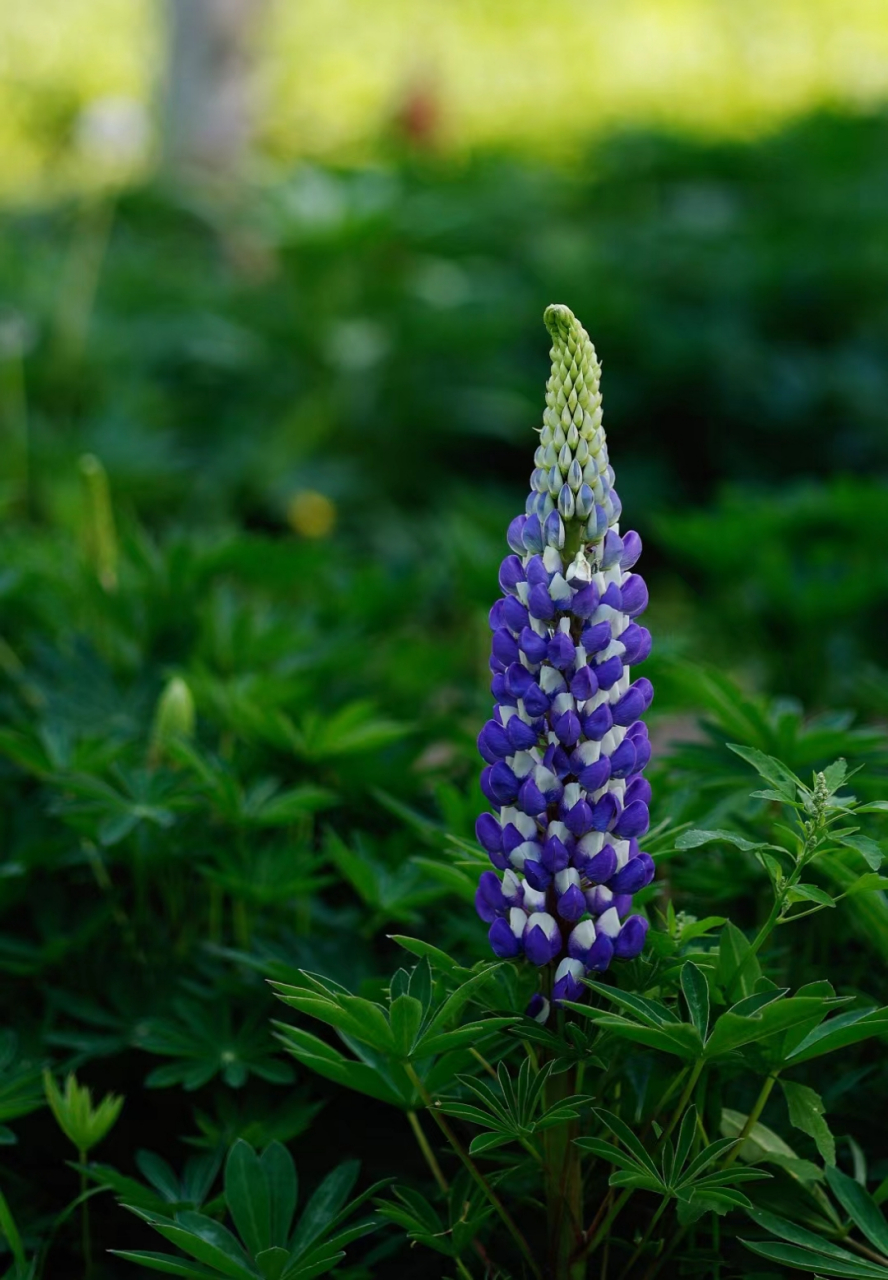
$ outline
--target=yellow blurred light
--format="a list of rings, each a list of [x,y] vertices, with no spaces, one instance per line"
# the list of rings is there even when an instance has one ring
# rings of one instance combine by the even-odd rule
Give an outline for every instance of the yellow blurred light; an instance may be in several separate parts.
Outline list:
[[[317,491],[308,489],[298,491],[291,496],[287,508],[287,519],[292,529],[301,536],[312,539],[320,539],[330,535],[336,523],[337,511],[335,504],[325,495]]]

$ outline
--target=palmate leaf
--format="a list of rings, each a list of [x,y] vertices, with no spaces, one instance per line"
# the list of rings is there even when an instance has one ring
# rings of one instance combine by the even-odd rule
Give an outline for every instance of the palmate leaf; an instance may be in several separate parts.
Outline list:
[[[290,1277],[308,1277],[325,1274],[342,1260],[346,1244],[378,1226],[374,1219],[346,1223],[368,1199],[388,1184],[384,1179],[349,1201],[359,1170],[358,1162],[345,1162],[330,1172],[310,1198],[293,1232],[290,1228],[297,1201],[297,1177],[291,1156],[280,1143],[271,1143],[260,1156],[241,1139],[229,1151],[225,1175],[225,1202],[240,1236],[240,1240],[220,1222],[203,1214],[183,1210],[172,1217],[129,1204],[128,1208],[190,1257],[182,1258],[149,1252],[119,1251],[119,1255],[151,1269],[189,1277],[229,1277],[233,1280],[286,1280]]]
[[[824,1118],[825,1107],[822,1100],[815,1090],[805,1085],[781,1079],[781,1086],[787,1102],[790,1122],[793,1126],[813,1138],[821,1156],[827,1165],[835,1165],[836,1159],[835,1141]]]

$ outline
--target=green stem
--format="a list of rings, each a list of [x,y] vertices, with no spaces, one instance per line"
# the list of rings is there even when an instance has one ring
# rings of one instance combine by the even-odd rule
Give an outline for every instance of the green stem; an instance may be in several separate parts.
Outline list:
[[[662,1135],[658,1143],[656,1151],[660,1149],[671,1135],[686,1109],[703,1069],[705,1065],[704,1059],[700,1057],[695,1064],[667,1128]]]
[[[699,1058],[689,1076],[684,1089],[667,1128],[666,1127],[654,1151],[658,1152],[674,1130],[685,1110],[705,1065],[704,1060]],[[632,1188],[627,1188],[622,1193],[583,1250],[584,1254],[591,1254],[597,1249],[607,1235],[613,1223],[633,1193]]]
[[[635,1264],[641,1255],[649,1241],[655,1227],[666,1208],[670,1198],[667,1194],[661,1200],[633,1254],[620,1276],[620,1280],[626,1280]]]
[[[458,1270],[461,1276],[465,1277],[469,1280],[473,1280],[471,1273],[462,1261],[458,1256],[455,1260],[457,1265]]]
[[[577,1251],[582,1242],[582,1186],[581,1151],[574,1142],[579,1130],[578,1121],[569,1121],[546,1130],[544,1134],[545,1176],[549,1246],[549,1271],[554,1280],[584,1280],[586,1272],[585,1256],[576,1257]],[[576,1069],[556,1074],[550,1073],[545,1083],[545,1103],[547,1112],[576,1092]]]
[[[81,1204],[81,1219],[82,1249],[84,1264],[84,1278],[88,1280],[92,1273],[92,1255],[88,1200],[84,1198]],[[87,1189],[87,1176],[82,1167],[79,1176],[80,1193],[81,1197],[85,1197]],[[87,1151],[78,1150],[78,1162],[81,1166],[85,1166],[87,1159]]]
[[[523,1256],[536,1280],[542,1280],[542,1274],[530,1250],[528,1243],[496,1193],[484,1177],[458,1139],[444,1116],[436,1106],[431,1096],[411,1064],[408,1062],[404,1064],[406,1072],[422,1098],[430,1113],[468,1172],[478,1185],[502,1220]]]
[[[449,1185],[444,1176],[436,1157],[420,1124],[418,1116],[414,1110],[409,1110],[406,1115],[420,1149],[439,1188],[446,1195],[449,1191]]]
[[[771,1073],[764,1082],[754,1105],[738,1137],[738,1141],[728,1154],[723,1164],[723,1168],[729,1168],[738,1157],[744,1143],[756,1124],[765,1106],[779,1074],[779,1070]]]

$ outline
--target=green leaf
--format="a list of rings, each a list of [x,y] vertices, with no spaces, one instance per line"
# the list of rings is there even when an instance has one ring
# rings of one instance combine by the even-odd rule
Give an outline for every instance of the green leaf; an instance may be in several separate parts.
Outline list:
[[[606,1110],[595,1108],[595,1113],[612,1133],[621,1141],[641,1167],[645,1169],[650,1176],[662,1185],[659,1173],[651,1157],[637,1137],[629,1127],[621,1118]]]
[[[888,1224],[874,1200],[860,1184],[834,1166],[826,1170],[827,1183],[853,1222],[876,1249],[888,1258]]]
[[[148,1269],[186,1278],[190,1280],[218,1280],[218,1271],[208,1269],[195,1262],[153,1252],[118,1250],[111,1249],[110,1253],[121,1258],[138,1263]]]
[[[720,936],[717,969],[717,980],[731,999],[752,995],[757,982],[761,975],[761,970],[756,957],[751,954],[751,946],[744,934],[729,920],[723,928]]]
[[[810,1087],[785,1080],[781,1080],[782,1089],[787,1101],[790,1123],[796,1128],[813,1138],[820,1154],[827,1165],[835,1165],[836,1159],[835,1141],[824,1118],[825,1110],[822,1100],[817,1092]]]
[[[251,1280],[255,1274],[246,1255],[241,1248],[233,1234],[220,1224],[202,1214],[186,1211],[179,1214],[176,1222],[135,1211],[154,1227],[164,1238],[201,1262],[236,1280]]]
[[[308,1202],[294,1231],[290,1246],[294,1254],[301,1255],[329,1226],[346,1202],[358,1176],[360,1165],[358,1161],[345,1161],[330,1172],[315,1191]]]
[[[869,837],[858,833],[847,835],[841,835],[835,836],[839,843],[858,852],[864,859],[873,871],[878,871],[884,859],[884,855],[879,844]]]
[[[888,1032],[888,1009],[873,1009],[865,1011],[855,1010],[832,1018],[812,1030],[787,1057],[787,1063],[793,1066],[864,1040]]]
[[[502,966],[502,961],[489,965],[463,982],[452,992],[438,1009],[416,1047],[416,1056],[422,1056],[427,1050],[426,1045],[433,1037],[446,1029],[449,1023],[453,1021],[469,1001],[474,998],[478,989],[487,983],[492,975]]]
[[[274,1246],[256,1255],[255,1261],[262,1274],[264,1280],[281,1280],[290,1258],[288,1250],[280,1246]]]
[[[711,843],[728,843],[744,851],[752,851],[776,847],[766,843],[752,841],[740,836],[733,832],[720,829],[707,830],[703,829],[693,829],[682,833],[676,838],[675,847],[682,850],[692,849]]]
[[[859,1261],[851,1253],[823,1237],[816,1234],[797,1224],[763,1210],[757,1208],[749,1211],[749,1216],[759,1227],[773,1235],[788,1242],[816,1252],[838,1261],[845,1263]],[[818,1259],[817,1263],[818,1269],[820,1264]]]
[[[421,958],[427,958],[432,967],[444,972],[451,972],[460,968],[457,962],[442,950],[422,940],[412,938],[402,935],[388,935],[392,941],[411,953]]]
[[[803,788],[800,780],[780,761],[754,748],[732,743],[726,743],[728,748],[747,762],[785,799],[791,802],[796,800],[799,788]]]
[[[795,1245],[741,1240],[747,1248],[770,1261],[781,1263],[805,1271],[809,1276],[820,1275],[846,1278],[850,1280],[888,1280],[888,1270],[848,1254],[848,1262],[843,1262]]]
[[[409,1059],[423,1019],[423,1007],[421,1001],[410,995],[404,994],[396,997],[392,1002],[390,1008],[390,1017],[395,1055],[402,1059]]]
[[[87,1153],[104,1138],[117,1121],[124,1103],[123,1096],[107,1094],[98,1105],[93,1106],[91,1090],[87,1087],[79,1085],[73,1072],[66,1077],[64,1096],[47,1068],[43,1077],[45,1093],[52,1112],[61,1129],[80,1153]]]
[[[230,1214],[241,1237],[250,1253],[254,1255],[271,1246],[271,1213],[269,1193],[264,1169],[254,1150],[242,1139],[238,1139],[231,1148],[226,1162],[224,1183],[226,1201]]]
[[[703,971],[695,964],[689,961],[684,964],[681,973],[681,985],[692,1021],[702,1040],[706,1040],[708,1030],[710,1007],[708,982]]]
[[[471,1142],[469,1149],[469,1155],[482,1154],[486,1151],[506,1145],[516,1140],[515,1135],[511,1133],[503,1133],[491,1132],[476,1136]]]
[[[499,1017],[488,1017],[480,1021],[467,1024],[453,1030],[434,1035],[426,1034],[416,1048],[414,1057],[425,1057],[446,1053],[476,1044],[520,1022],[521,1018],[517,1014]]]
[[[27,1266],[22,1239],[5,1197],[0,1190],[0,1232],[5,1239],[14,1258],[19,1271],[24,1274]]]
[[[845,891],[845,896],[850,897],[864,892],[888,890],[888,877],[882,876],[876,872],[870,872],[862,875]]]
[[[346,1057],[336,1049],[303,1029],[280,1023],[275,1023],[279,1039],[287,1050],[299,1061],[325,1078],[379,1100],[404,1109],[411,1109],[415,1104],[412,1087],[403,1093],[396,1092],[391,1076],[384,1076],[372,1066]]]
[[[270,1239],[274,1245],[283,1246],[287,1243],[298,1194],[298,1182],[295,1166],[291,1155],[279,1141],[272,1141],[259,1158],[269,1191],[270,1215]]]
[[[839,758],[823,770],[823,775],[829,789],[830,794],[834,794],[842,785],[847,775],[847,761],[843,758]]]
[[[805,900],[813,902],[825,907],[835,907],[836,903],[834,898],[827,892],[818,886],[808,883],[797,883],[790,891],[788,897],[790,902]]]

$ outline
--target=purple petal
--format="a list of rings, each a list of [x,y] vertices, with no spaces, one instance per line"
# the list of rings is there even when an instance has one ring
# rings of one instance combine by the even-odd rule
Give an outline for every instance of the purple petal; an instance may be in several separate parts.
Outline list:
[[[613,829],[618,838],[626,839],[643,835],[649,829],[649,814],[647,805],[640,801],[634,801],[623,810]]]
[[[643,948],[650,923],[642,916],[636,915],[628,918],[625,922],[617,938],[613,953],[619,958],[628,960],[637,957]]]
[[[519,648],[516,640],[507,628],[503,627],[497,630],[493,635],[492,650],[495,657],[507,667],[511,664],[519,662]]]
[[[570,710],[555,719],[552,727],[560,742],[567,747],[573,747],[579,739],[581,732],[581,720],[575,711]]]
[[[632,740],[626,738],[610,756],[611,776],[618,779],[627,777],[635,770],[636,756],[636,750]]]
[[[592,811],[592,829],[602,832],[607,831],[613,824],[619,812],[619,805],[612,793],[608,792],[597,802]]]
[[[583,893],[578,885],[572,885],[558,898],[557,909],[558,915],[564,920],[570,922],[578,921],[586,910],[586,903]]]
[[[581,799],[566,813],[563,819],[571,834],[578,838],[583,836],[592,829],[592,809],[585,799]]]
[[[645,610],[648,603],[648,590],[644,581],[638,574],[632,574],[623,582],[622,589],[623,612],[634,618]]]
[[[484,812],[476,820],[475,829],[476,837],[486,852],[501,852],[503,848],[503,833],[499,822],[492,814]]]
[[[616,655],[596,666],[595,670],[600,689],[609,690],[623,674],[623,661],[620,656]]]
[[[549,641],[547,654],[550,664],[563,671],[574,664],[576,656],[576,649],[569,635],[564,632],[560,631]]]
[[[554,874],[567,868],[570,861],[570,852],[561,840],[556,836],[550,836],[543,846],[542,861],[547,870]]]
[[[546,799],[537,786],[532,777],[527,777],[522,784],[518,793],[518,807],[530,816],[535,816],[545,811],[547,807]]]
[[[602,972],[608,969],[614,954],[614,946],[610,939],[604,934],[599,934],[589,952],[585,962],[588,969],[595,972]]]
[[[496,803],[503,805],[511,805],[517,797],[519,788],[519,781],[511,768],[502,760],[492,766],[489,778],[489,784],[496,798]]]
[[[610,583],[601,598],[600,603],[618,611],[623,611],[622,594],[620,589],[616,583]]]
[[[587,860],[582,869],[582,874],[594,885],[604,884],[610,880],[616,871],[617,861],[616,852],[611,844],[605,844],[597,855]]]
[[[581,786],[589,792],[594,792],[606,784],[609,779],[611,771],[611,762],[608,756],[601,756],[599,760],[581,770],[577,777]]]
[[[504,625],[503,614],[507,598],[511,599],[514,597],[499,597],[489,611],[489,622],[490,628],[494,631]]]
[[[509,596],[504,598],[502,616],[505,624],[513,633],[518,634],[528,625],[528,613],[517,597]]]
[[[547,639],[539,635],[529,626],[525,626],[520,633],[518,641],[519,647],[531,663],[538,664],[545,659],[548,648],[548,643]]]
[[[523,866],[523,872],[527,881],[534,890],[545,891],[552,882],[553,876],[542,863],[532,859],[527,859]]]
[[[543,531],[539,518],[536,514],[531,514],[527,518],[522,531],[522,540],[524,548],[528,551],[537,553],[542,550],[544,543]]]
[[[577,701],[584,701],[593,696],[598,690],[598,682],[593,668],[587,664],[579,668],[570,683],[570,691]]]
[[[603,622],[584,627],[581,634],[581,641],[588,656],[596,653],[608,645],[612,637],[610,623]]]
[[[642,541],[638,533],[634,531],[628,531],[623,537],[623,550],[620,562],[621,566],[624,570],[632,568],[639,558],[642,551]]]
[[[542,716],[549,710],[550,700],[536,682],[531,682],[527,687],[523,695],[524,706],[528,714],[535,717]]]
[[[647,779],[637,774],[629,780],[624,796],[624,804],[628,807],[633,801],[640,801],[646,804],[650,803],[652,795],[651,786]]]
[[[522,948],[521,940],[515,936],[508,922],[505,918],[500,917],[493,922],[488,934],[488,938],[494,954],[501,959],[510,959],[520,955]]]
[[[540,584],[531,588],[528,605],[531,616],[539,620],[551,620],[555,615],[556,611],[555,606],[549,595],[547,588]]]
[[[608,888],[615,894],[633,894],[645,887],[653,880],[655,872],[654,862],[649,854],[642,852],[636,857],[627,862],[612,878],[608,884]]]
[[[506,728],[506,737],[515,750],[527,750],[536,745],[539,737],[538,731],[515,715],[510,718]],[[635,754],[633,749],[633,763]]]
[[[527,580],[530,587],[541,585],[547,588],[552,576],[548,571],[541,556],[537,554],[531,557],[527,564],[526,568]]]
[[[613,724],[613,718],[609,704],[604,703],[582,718],[582,731],[589,740],[598,741],[609,731]]]
[[[577,617],[581,619],[588,619],[593,615],[599,604],[599,594],[595,584],[589,583],[578,590],[572,599],[570,611]]]
[[[507,531],[507,542],[512,551],[519,555],[523,554],[525,549],[522,537],[522,533],[528,518],[524,515],[519,515],[512,520]]]
[[[477,744],[479,752],[484,760],[493,766],[513,754],[514,750],[509,741],[503,728],[495,720],[491,720],[486,723],[478,737]]]
[[[500,567],[499,576],[499,584],[504,593],[514,595],[517,583],[525,581],[525,572],[517,555],[510,555],[504,559]]]
[[[534,682],[532,673],[519,662],[515,660],[505,671],[505,684],[509,693],[516,698],[523,698],[525,692]]]

